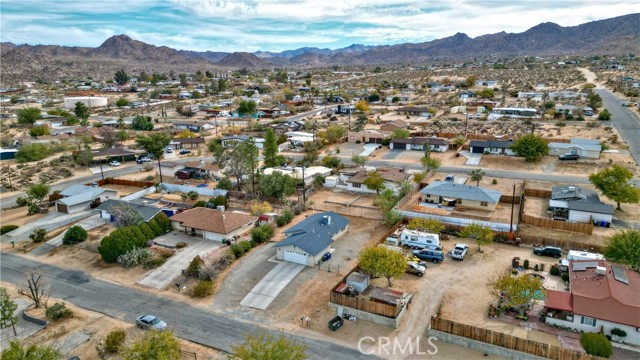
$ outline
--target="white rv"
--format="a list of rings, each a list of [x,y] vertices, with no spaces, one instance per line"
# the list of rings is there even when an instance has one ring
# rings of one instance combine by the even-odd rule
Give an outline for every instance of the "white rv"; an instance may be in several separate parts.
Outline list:
[[[562,271],[568,271],[569,267],[569,262],[572,260],[591,260],[595,261],[600,260],[606,260],[602,254],[597,253],[593,253],[575,250],[569,250],[567,257],[564,259],[559,260],[559,269]]]
[[[406,229],[401,232],[400,237],[400,245],[406,246],[415,249],[421,249],[428,248],[440,250],[443,248],[440,245],[440,238],[438,234],[428,233],[415,230]]]

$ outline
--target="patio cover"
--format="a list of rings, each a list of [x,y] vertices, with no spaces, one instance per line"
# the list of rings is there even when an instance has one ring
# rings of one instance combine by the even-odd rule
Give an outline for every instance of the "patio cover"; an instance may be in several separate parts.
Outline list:
[[[550,309],[560,310],[572,312],[573,311],[572,302],[572,294],[568,292],[564,292],[552,290],[546,290],[547,294],[545,300],[546,307]]]

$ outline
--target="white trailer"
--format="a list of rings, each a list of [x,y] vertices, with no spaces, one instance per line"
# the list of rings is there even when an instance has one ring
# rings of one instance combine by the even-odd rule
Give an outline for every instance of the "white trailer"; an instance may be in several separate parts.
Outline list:
[[[406,246],[415,249],[420,249],[429,248],[441,250],[442,248],[440,245],[440,238],[438,234],[428,233],[415,230],[406,229],[401,232],[400,237],[400,245]]]
[[[564,259],[559,260],[559,269],[562,271],[568,271],[569,267],[569,262],[572,260],[590,260],[594,261],[601,260],[606,260],[602,254],[597,253],[593,253],[575,250],[569,250],[567,257]]]

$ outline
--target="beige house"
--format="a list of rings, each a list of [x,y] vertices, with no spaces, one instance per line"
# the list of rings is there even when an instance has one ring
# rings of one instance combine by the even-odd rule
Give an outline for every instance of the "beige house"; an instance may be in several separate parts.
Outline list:
[[[458,184],[451,182],[435,181],[420,191],[423,202],[442,205],[448,207],[452,207],[461,206],[468,209],[475,209],[489,211],[494,211],[502,195],[500,191],[473,186]]]
[[[205,239],[217,241],[225,241],[250,230],[254,225],[258,218],[257,217],[241,213],[227,212],[201,207],[196,207],[177,214],[170,218],[173,228],[195,236],[201,237]]]

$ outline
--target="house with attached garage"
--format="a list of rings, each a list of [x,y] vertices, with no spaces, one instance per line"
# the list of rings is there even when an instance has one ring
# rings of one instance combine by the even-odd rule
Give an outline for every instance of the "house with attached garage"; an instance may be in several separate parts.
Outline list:
[[[552,142],[548,144],[549,150],[549,155],[553,155],[557,156],[567,154],[579,155],[581,158],[594,159],[599,159],[602,148],[600,140],[592,139],[586,139],[572,138],[569,143],[564,143]]]
[[[376,170],[380,176],[384,180],[383,184],[385,189],[389,189],[397,194],[399,193],[403,182],[410,180],[412,176],[412,174],[406,172],[402,169],[394,168],[379,168],[375,169],[369,168],[353,168],[342,170],[335,184],[330,184],[325,177],[325,186],[334,186],[340,189],[356,192],[375,194],[375,190],[371,189],[364,183],[368,176]]]
[[[241,213],[223,211],[200,207],[196,207],[174,215],[170,219],[174,229],[179,230],[191,235],[214,241],[224,241],[240,235],[248,231],[254,226],[259,217]]]
[[[611,337],[614,342],[623,341],[627,344],[638,346],[640,342],[640,289],[640,273],[631,270],[621,265],[614,264],[605,260],[572,260],[569,266],[569,292],[550,290],[546,290],[545,303],[546,315],[544,319],[547,324],[567,327],[579,332],[601,332]],[[627,335],[622,337],[611,332],[616,328],[622,330]]]
[[[506,155],[514,156],[516,154],[510,148],[514,142],[511,139],[507,141],[499,140],[471,140],[469,147],[471,153],[483,154],[487,154]]]
[[[285,238],[274,246],[277,250],[276,259],[282,260],[309,266],[314,266],[322,260],[324,254],[331,252],[330,245],[348,231],[350,222],[347,218],[333,212],[324,212],[315,214],[284,231]]]
[[[138,214],[140,215],[144,222],[147,222],[163,210],[160,208],[137,203],[130,203],[125,201],[113,199],[108,199],[97,207],[100,212],[100,217],[111,222],[117,221],[117,215],[121,209],[128,207],[134,210]]]
[[[434,181],[420,191],[423,203],[437,204],[448,207],[456,207],[461,206],[468,209],[475,209],[489,211],[494,211],[502,195],[500,191],[496,190],[450,182]]]
[[[119,197],[116,190],[107,189],[96,186],[89,186],[77,184],[67,188],[59,193],[63,197],[55,202],[57,212],[69,214],[91,209],[108,200],[113,199],[118,199]]]
[[[424,137],[414,137],[412,138],[400,138],[392,139],[389,145],[390,149],[409,150],[413,150],[424,151],[425,146],[429,146],[430,150],[434,152],[444,152],[448,150],[449,146],[449,141],[445,139],[441,138],[433,137],[428,138]]]
[[[609,204],[602,203],[595,191],[579,187],[574,185],[568,186],[556,186],[552,187],[552,193],[549,202],[549,209],[551,210],[553,219],[558,220],[563,220],[575,222],[602,224],[606,225],[612,222],[614,211],[614,206]]]

